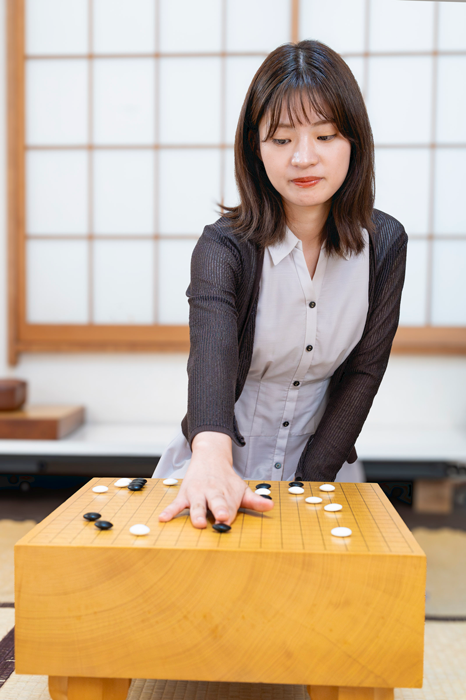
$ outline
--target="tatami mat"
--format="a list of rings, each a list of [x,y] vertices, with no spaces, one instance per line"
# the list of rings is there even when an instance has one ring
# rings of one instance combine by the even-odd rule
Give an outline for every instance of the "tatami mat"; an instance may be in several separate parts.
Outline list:
[[[426,615],[430,616],[457,617],[466,617],[466,532],[449,528],[431,529],[418,527],[413,529],[414,536],[426,555],[427,561],[426,604]]]
[[[424,684],[422,689],[395,689],[395,700],[465,700],[466,696],[466,622],[427,622],[425,638],[425,659]],[[133,680],[127,700],[309,700],[304,686],[292,686],[257,684],[209,683],[153,680]],[[19,676],[13,673],[0,690],[0,700],[50,700],[47,688],[47,677],[37,676]]]
[[[0,603],[5,602],[14,602],[14,544],[35,526],[36,522],[32,520],[27,520],[19,522],[8,519],[0,519]]]

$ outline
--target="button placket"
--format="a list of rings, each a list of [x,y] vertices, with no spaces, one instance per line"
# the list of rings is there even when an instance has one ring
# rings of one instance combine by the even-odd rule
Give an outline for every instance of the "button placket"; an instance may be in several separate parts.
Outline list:
[[[315,345],[317,326],[317,317],[316,310],[319,291],[314,283],[317,279],[320,284],[326,265],[326,257],[325,252],[321,249],[314,279],[311,279],[302,248],[297,246],[294,252],[293,258],[302,289],[305,302],[306,314],[306,327],[303,348],[299,365],[293,379],[292,385],[294,390],[298,391],[313,361],[313,350]],[[299,381],[299,385],[294,383]]]
[[[283,410],[275,446],[274,457],[274,469],[279,469],[275,467],[275,463],[281,463],[282,467],[284,463],[288,441],[290,434],[290,424],[292,423],[294,416],[299,392],[288,390],[286,399]],[[282,425],[285,422],[289,424],[286,426]]]

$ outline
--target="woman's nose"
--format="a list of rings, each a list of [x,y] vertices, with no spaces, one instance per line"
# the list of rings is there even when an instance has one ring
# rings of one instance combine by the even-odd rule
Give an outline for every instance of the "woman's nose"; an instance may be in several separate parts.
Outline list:
[[[304,168],[314,164],[318,161],[318,155],[312,140],[307,138],[299,139],[296,150],[293,154],[291,164],[298,167]]]

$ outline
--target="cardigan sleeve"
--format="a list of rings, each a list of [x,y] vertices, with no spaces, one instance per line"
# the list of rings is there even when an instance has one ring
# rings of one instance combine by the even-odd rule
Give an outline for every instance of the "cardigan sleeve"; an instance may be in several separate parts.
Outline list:
[[[189,305],[190,350],[187,366],[188,380],[188,404],[187,413],[182,423],[183,432],[191,449],[193,437],[201,431],[222,432],[229,435],[237,444],[241,444],[234,415],[236,378],[238,371],[238,313],[236,305],[237,284],[241,268],[241,260],[237,250],[228,238],[220,240],[209,235],[208,225],[194,247],[191,262],[191,281],[186,293]]]
[[[401,296],[405,274],[407,243],[408,238],[402,225],[397,222],[400,229],[379,265],[376,274],[373,304],[362,338],[350,354],[341,373],[337,371],[331,382],[329,401],[315,433],[309,439],[298,463],[296,475],[306,480],[321,481],[333,481],[342,465],[347,460],[366,419],[386,369],[394,336],[398,327]]]

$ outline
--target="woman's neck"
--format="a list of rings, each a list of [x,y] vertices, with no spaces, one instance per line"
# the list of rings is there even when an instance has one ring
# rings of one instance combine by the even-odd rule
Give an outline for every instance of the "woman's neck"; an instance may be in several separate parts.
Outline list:
[[[287,224],[294,235],[302,241],[304,247],[308,249],[313,248],[320,248],[321,242],[321,234],[331,208],[331,200],[322,204],[311,207],[303,207],[289,204],[285,201],[285,211]]]

